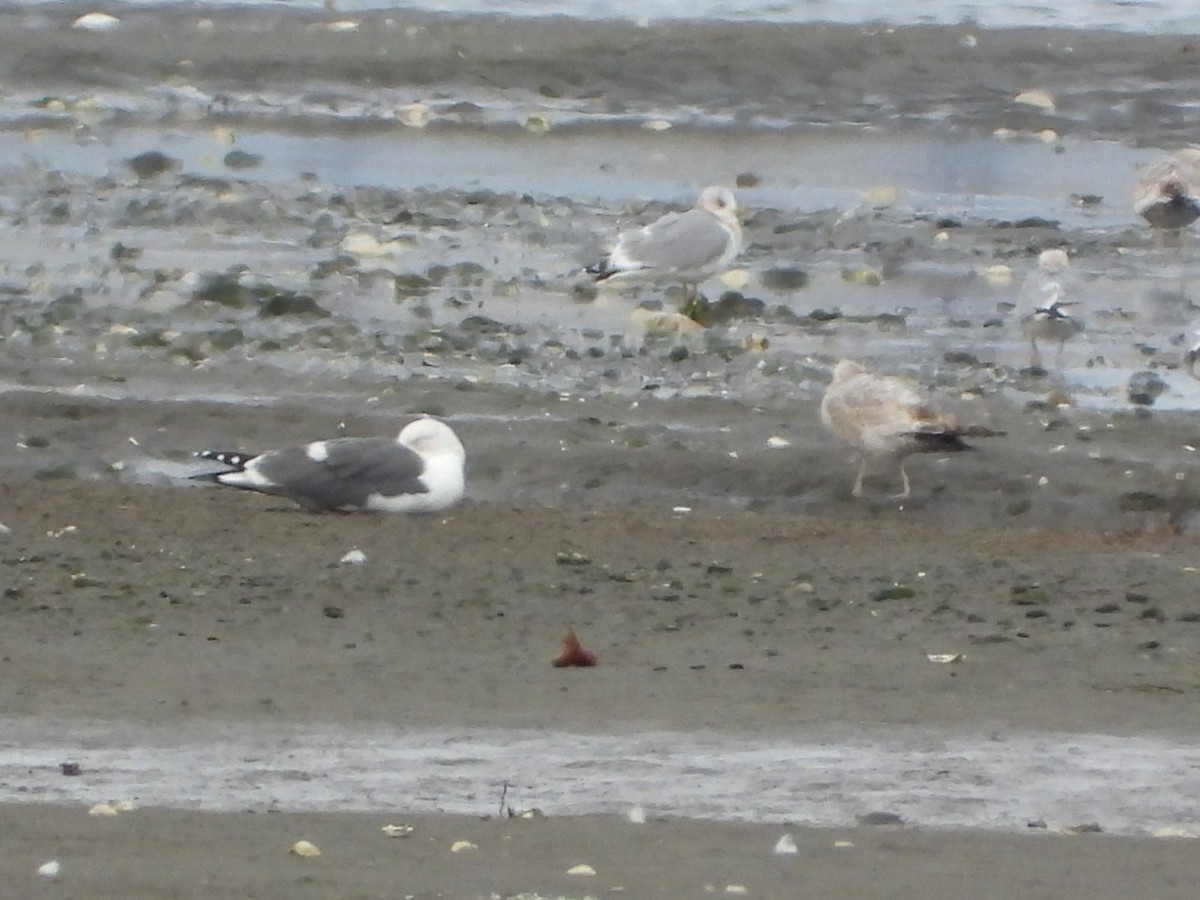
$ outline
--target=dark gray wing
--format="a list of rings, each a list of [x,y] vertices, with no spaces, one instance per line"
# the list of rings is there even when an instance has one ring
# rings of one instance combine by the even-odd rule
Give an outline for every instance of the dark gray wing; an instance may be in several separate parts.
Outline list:
[[[624,257],[631,262],[636,261],[644,267],[665,272],[685,272],[710,266],[722,257],[728,249],[730,236],[715,218],[706,212],[693,209],[680,214],[669,215],[638,231],[623,236],[614,254],[614,258]]]
[[[304,446],[264,453],[256,462],[256,469],[277,486],[276,492],[313,509],[338,509],[364,506],[369,496],[376,494],[388,497],[429,492],[420,477],[424,470],[424,462],[416,453],[388,438],[340,438],[323,442],[327,455],[323,461],[312,460]]]

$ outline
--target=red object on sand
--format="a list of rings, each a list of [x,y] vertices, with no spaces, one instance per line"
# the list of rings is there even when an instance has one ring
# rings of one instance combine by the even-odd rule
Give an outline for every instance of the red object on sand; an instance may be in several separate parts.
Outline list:
[[[555,657],[552,663],[554,667],[591,667],[597,665],[598,657],[593,653],[583,648],[573,629],[568,629],[562,641],[562,649],[559,655]]]

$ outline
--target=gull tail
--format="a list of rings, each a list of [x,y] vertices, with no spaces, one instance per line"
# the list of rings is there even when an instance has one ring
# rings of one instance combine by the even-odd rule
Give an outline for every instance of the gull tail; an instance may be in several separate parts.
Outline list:
[[[960,433],[956,431],[915,431],[908,434],[915,441],[919,452],[941,453],[946,452],[958,452],[974,449],[964,441]]]
[[[624,270],[620,268],[613,266],[609,258],[606,258],[584,268],[584,272],[593,277],[595,281],[600,282],[604,281],[618,274]]]
[[[196,458],[215,461],[230,468],[223,471],[197,474],[189,477],[194,480],[220,483],[220,476],[236,472],[244,471],[246,465],[258,455],[237,451],[226,451],[203,450],[193,453]]]

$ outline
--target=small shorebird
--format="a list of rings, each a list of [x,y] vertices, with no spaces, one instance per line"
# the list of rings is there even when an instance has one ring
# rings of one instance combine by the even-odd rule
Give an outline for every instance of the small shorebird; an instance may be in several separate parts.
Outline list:
[[[1024,335],[1029,339],[1031,350],[1031,366],[1040,367],[1042,360],[1037,341],[1058,342],[1058,360],[1061,360],[1065,342],[1083,330],[1084,326],[1080,318],[1067,312],[1067,308],[1078,303],[1073,299],[1081,293],[1080,285],[1069,270],[1070,265],[1067,253],[1060,249],[1043,250],[1039,256],[1037,268],[1026,277],[1019,294],[1016,310]]]
[[[1176,234],[1200,217],[1200,148],[1188,147],[1147,167],[1140,176],[1133,192],[1133,207],[1156,231],[1156,244],[1160,233],[1167,232]]]
[[[985,429],[961,429],[952,416],[942,412],[922,396],[916,385],[902,378],[875,374],[852,360],[841,360],[834,368],[831,382],[822,399],[820,410],[823,423],[834,435],[857,451],[860,467],[852,489],[853,497],[862,496],[864,476],[870,459],[895,459],[899,464],[903,490],[893,498],[900,499],[910,496],[910,483],[904,464],[905,457],[915,453],[949,453],[971,449],[962,438],[968,434],[988,435],[995,433]]]
[[[742,250],[742,233],[735,196],[730,189],[720,186],[706,187],[692,208],[681,213],[670,213],[639,229],[622,233],[610,253],[604,259],[584,269],[599,282],[621,278],[638,277],[656,282],[681,282],[685,289],[685,313],[694,302],[699,283],[727,268]]]
[[[227,465],[228,471],[200,474],[192,478],[288,498],[312,512],[365,510],[395,513],[431,512],[445,509],[460,500],[464,492],[465,449],[451,427],[431,417],[421,417],[406,425],[395,438],[340,438],[317,441],[301,446],[271,450],[257,455],[231,451],[200,450],[195,456]]]

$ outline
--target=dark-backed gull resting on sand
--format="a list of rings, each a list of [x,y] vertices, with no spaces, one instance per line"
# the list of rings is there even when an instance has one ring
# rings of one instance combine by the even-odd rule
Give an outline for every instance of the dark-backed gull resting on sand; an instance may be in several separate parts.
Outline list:
[[[693,208],[681,213],[670,213],[639,229],[622,233],[612,251],[601,261],[585,269],[598,281],[630,277],[637,277],[658,282],[673,281],[683,283],[685,290],[685,304],[693,298],[699,283],[727,268],[742,250],[742,233],[735,196],[730,189],[720,186],[710,186],[703,191]]]
[[[864,479],[869,460],[884,458],[898,460],[903,490],[893,498],[907,498],[910,493],[910,484],[903,458],[914,453],[950,453],[969,449],[962,436],[990,436],[998,433],[978,426],[962,429],[953,417],[942,412],[922,396],[916,385],[902,378],[875,374],[852,360],[842,360],[834,367],[832,380],[823,397],[820,410],[823,423],[834,435],[857,451],[860,467],[851,492],[855,497],[862,496]]]
[[[451,427],[434,418],[421,417],[405,426],[395,438],[341,438],[317,441],[305,445],[272,450],[256,455],[230,451],[202,450],[195,455],[230,466],[230,470],[192,476],[197,479],[288,498],[310,511],[353,511],[364,510],[395,513],[414,513],[440,511],[456,503],[464,494],[465,449]]]

